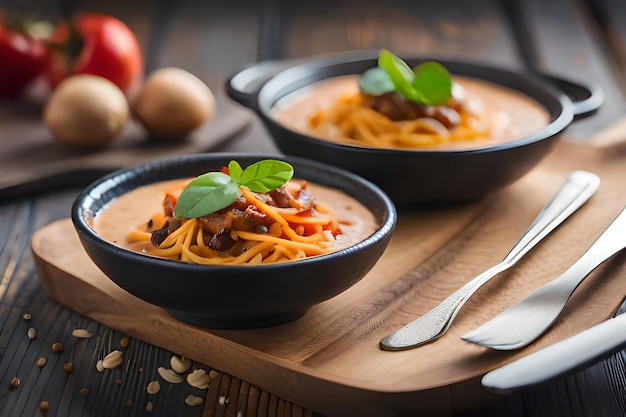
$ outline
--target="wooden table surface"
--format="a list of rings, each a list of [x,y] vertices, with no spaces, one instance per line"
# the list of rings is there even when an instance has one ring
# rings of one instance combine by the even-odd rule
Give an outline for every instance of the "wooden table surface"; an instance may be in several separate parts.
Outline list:
[[[0,7],[40,10],[43,16],[57,18],[61,10],[106,12],[121,18],[136,32],[143,49],[147,72],[166,66],[179,66],[199,75],[212,74],[223,78],[257,61],[299,58],[336,51],[387,48],[402,56],[414,54],[490,64],[525,71],[534,70],[598,84],[605,92],[605,104],[595,116],[575,123],[567,130],[568,137],[584,141],[596,136],[626,136],[622,120],[626,114],[626,3],[622,0],[459,0],[328,1],[303,2],[274,0],[184,1],[56,1],[47,2],[0,0]],[[50,298],[41,288],[30,251],[30,238],[36,230],[58,219],[68,217],[70,206],[80,190],[80,177],[69,184],[55,184],[55,188],[26,192],[0,200],[0,416],[39,416],[41,400],[50,403],[49,416],[292,416],[315,415],[315,410],[307,409],[217,370],[203,406],[193,407],[183,404],[190,390],[174,385],[149,396],[144,388],[148,381],[156,379],[158,366],[168,367],[172,353],[132,338],[128,341],[127,354],[142,359],[143,368],[134,384],[115,379],[96,378],[95,361],[124,342],[125,335],[80,315]],[[626,416],[626,352],[622,351],[572,376],[502,398],[501,402],[483,409],[459,412],[458,416]],[[42,131],[41,102],[25,99],[0,102],[0,157],[5,141]],[[278,152],[260,122],[253,117],[251,126],[214,150]],[[70,335],[74,328],[87,328],[97,336],[80,345]],[[248,407],[240,391],[261,399]],[[67,347],[57,355],[50,350],[55,341]],[[47,364],[40,368],[33,365],[39,356],[47,357]],[[67,374],[62,367],[72,361],[75,371]],[[38,330],[33,340],[27,337],[29,327]],[[11,389],[11,381],[19,376],[21,384]],[[89,388],[89,395],[80,395],[81,388]],[[194,364],[208,370],[211,364]],[[151,412],[145,408],[149,402],[154,404]]]

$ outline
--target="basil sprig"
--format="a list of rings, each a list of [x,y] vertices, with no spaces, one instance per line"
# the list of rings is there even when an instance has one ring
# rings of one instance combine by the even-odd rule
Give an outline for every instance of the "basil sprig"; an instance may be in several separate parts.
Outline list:
[[[243,169],[237,161],[231,160],[228,165],[229,175],[221,172],[211,172],[200,175],[188,184],[178,198],[174,211],[174,216],[178,218],[197,218],[213,213],[231,205],[241,194],[240,186],[244,186],[252,191],[263,193],[279,188],[292,178],[294,171],[293,167],[284,161],[274,160],[262,160],[252,164]]]
[[[445,104],[452,96],[452,87],[453,83],[450,74],[444,66],[436,62],[430,61],[425,62],[412,69],[401,59],[387,50],[381,50],[378,60],[378,67],[367,70],[359,79],[359,87],[362,92],[376,96],[392,92],[399,94],[408,100],[425,105],[438,105]]]

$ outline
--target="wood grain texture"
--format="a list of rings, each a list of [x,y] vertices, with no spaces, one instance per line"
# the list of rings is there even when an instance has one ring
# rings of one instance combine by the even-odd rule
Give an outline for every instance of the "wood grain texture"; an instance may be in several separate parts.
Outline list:
[[[554,74],[584,83],[591,82],[598,84],[605,94],[605,104],[592,119],[579,121],[568,131],[578,137],[583,138],[614,123],[623,116],[626,109],[626,100],[624,93],[623,77],[616,76],[620,71],[611,52],[607,47],[606,35],[596,21],[590,18],[590,8],[585,1],[577,0],[556,0],[547,2],[540,0],[515,0],[507,3],[511,10],[513,27],[517,29],[520,40],[518,44],[523,51],[529,68],[550,74]]]
[[[599,129],[608,142],[623,138],[624,125],[615,125],[604,131],[616,115],[623,115],[624,79],[626,64],[624,15],[626,4],[623,0],[593,0],[555,1],[556,8],[548,1],[479,0],[358,2],[346,0],[331,3],[326,13],[311,13],[308,18],[296,9],[305,3],[279,0],[210,2],[197,1],[51,0],[0,0],[0,6],[32,11],[44,4],[43,15],[58,17],[60,8],[101,11],[122,17],[138,35],[145,54],[148,72],[162,65],[175,65],[202,72],[210,70],[224,77],[258,60],[304,56],[305,51],[324,52],[345,48],[385,46],[393,50],[443,55],[522,68],[551,62],[546,68],[557,74],[584,77],[608,87],[616,100],[608,100],[598,120],[573,124],[567,131],[584,141]],[[27,243],[33,231],[66,216],[77,190],[67,189],[31,194],[0,202],[0,370],[0,417],[39,416],[38,401],[44,398],[51,400],[51,416],[178,416],[193,412],[180,405],[180,391],[172,392],[151,414],[145,411],[141,389],[124,384],[118,392],[116,384],[99,384],[100,389],[85,401],[72,393],[74,379],[65,376],[58,362],[41,373],[50,379],[24,379],[20,391],[7,390],[13,367],[23,357],[47,348],[52,337],[65,334],[68,325],[85,325],[105,334],[104,344],[123,335],[56,303],[41,289]],[[626,355],[621,352],[571,377],[502,399],[497,405],[451,414],[465,417],[626,416],[624,369],[626,365]],[[288,416],[289,404],[254,385],[250,385],[245,415],[266,416],[271,412]],[[221,150],[277,151],[256,118],[240,140],[220,145]],[[204,416],[236,416],[238,410],[232,405],[227,409],[218,404],[218,393],[228,393],[235,378],[224,374],[224,384],[216,384],[207,396]],[[23,344],[26,328],[20,316],[25,311],[33,312],[38,319],[48,313],[50,331],[29,345]],[[149,358],[155,364],[165,364],[171,353],[133,338],[131,359]],[[27,132],[39,118],[38,111],[13,101],[0,112],[26,119],[20,128]],[[519,39],[514,17],[507,12],[510,3],[523,3],[521,27],[531,32],[532,38]],[[403,415],[427,415],[430,403],[420,404],[418,397],[412,405],[419,413],[397,413]],[[521,53],[526,47],[540,48],[537,57],[526,61]],[[81,354],[91,370],[94,345],[90,345]],[[311,358],[318,364],[334,353],[327,351]],[[413,317],[416,306],[410,306],[410,294],[406,319]],[[417,291],[408,279],[400,290]],[[135,407],[126,407],[126,395],[134,397]],[[442,401],[462,389],[455,385]],[[285,335],[287,353],[295,352]],[[338,339],[355,336],[343,330]],[[332,330],[342,329],[341,320],[331,326]],[[620,147],[613,149],[623,158],[626,152]],[[0,120],[0,136],[8,126]],[[303,410],[291,405],[292,416]],[[340,400],[347,404],[354,398],[347,396]],[[24,362],[24,370],[30,372],[33,367]],[[188,19],[193,29],[185,34]],[[388,317],[401,311],[402,303]],[[391,9],[410,9],[406,14]],[[325,28],[334,36],[323,36]],[[508,250],[508,242],[497,250]],[[389,307],[377,306],[379,312]],[[570,35],[561,38],[560,31]],[[420,254],[422,260],[431,255]]]
[[[619,256],[593,273],[577,291],[556,325],[531,347],[512,353],[495,352],[460,341],[460,336],[497,314],[530,291],[558,275],[576,260],[626,204],[626,196],[622,192],[623,167],[620,162],[623,145],[604,149],[561,143],[542,165],[518,182],[494,197],[460,208],[418,213],[401,213],[398,226],[388,250],[368,276],[346,292],[315,307],[301,319],[285,325],[253,330],[204,330],[177,322],[160,309],[139,300],[117,287],[94,267],[83,252],[68,220],[55,223],[34,235],[33,249],[44,288],[57,300],[88,316],[135,337],[182,354],[237,377],[246,376],[246,381],[289,401],[328,415],[341,415],[366,412],[370,415],[385,415],[390,411],[448,415],[454,412],[488,403],[491,398],[479,389],[478,378],[488,370],[580,331],[613,315],[626,293],[624,258]],[[385,352],[378,349],[378,340],[394,329],[428,310],[469,279],[501,259],[572,169],[587,169],[598,174],[602,181],[601,189],[578,213],[509,272],[488,284],[469,301],[448,333],[437,342],[407,352]]]

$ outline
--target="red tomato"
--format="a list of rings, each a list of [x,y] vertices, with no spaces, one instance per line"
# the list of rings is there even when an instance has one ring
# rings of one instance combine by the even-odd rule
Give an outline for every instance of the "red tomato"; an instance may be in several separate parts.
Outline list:
[[[91,13],[82,15],[70,26],[65,23],[58,26],[50,38],[51,43],[57,47],[51,48],[46,73],[50,86],[54,88],[63,79],[71,75],[84,73],[96,75],[106,78],[114,83],[127,95],[134,89],[138,87],[143,75],[143,63],[140,46],[136,37],[127,25],[117,18],[108,15]]]
[[[11,30],[3,26],[0,21],[0,97],[13,97],[17,96],[42,72],[46,65],[46,49],[42,41],[21,32]]]

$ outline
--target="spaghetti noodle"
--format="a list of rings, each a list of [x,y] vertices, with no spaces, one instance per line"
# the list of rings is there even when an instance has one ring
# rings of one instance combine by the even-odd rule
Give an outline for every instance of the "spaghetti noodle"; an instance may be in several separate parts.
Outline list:
[[[419,116],[396,120],[372,105],[373,101],[371,97],[361,93],[339,97],[330,107],[316,111],[309,119],[311,131],[316,135],[327,139],[374,147],[393,148],[431,148],[453,143],[478,141],[490,138],[492,134],[492,123],[489,113],[484,109],[473,111],[462,103],[456,103],[454,107],[436,106],[422,106]],[[442,110],[453,111],[456,119],[452,122],[444,116]]]
[[[174,206],[185,184],[168,189],[163,202],[163,212],[155,214],[147,223],[132,231],[126,238],[132,249],[154,256],[200,264],[259,264],[284,262],[322,254],[337,250],[333,243],[341,232],[339,222],[325,206],[317,202],[307,190],[305,181],[291,180],[280,188],[266,193],[255,193],[244,187],[240,187],[241,197],[233,204],[217,212],[199,218],[179,219],[173,216]]]

